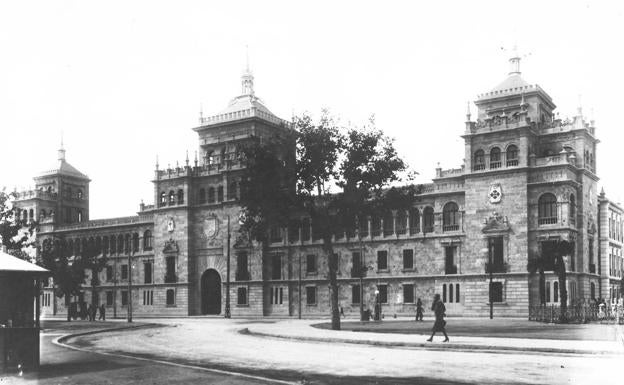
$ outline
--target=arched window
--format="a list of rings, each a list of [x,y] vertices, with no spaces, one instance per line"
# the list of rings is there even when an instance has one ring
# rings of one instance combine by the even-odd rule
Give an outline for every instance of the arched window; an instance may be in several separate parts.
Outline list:
[[[132,238],[132,251],[134,252],[138,252],[139,248],[139,234],[137,233],[133,233]]]
[[[411,208],[409,212],[410,229],[410,233],[413,234],[419,233],[421,231],[420,226],[420,211],[416,208]]]
[[[172,189],[169,193],[169,197],[168,201],[169,205],[174,205],[175,203],[175,193]]]
[[[108,254],[110,245],[110,242],[108,236],[104,236],[102,239],[102,252],[104,255]]]
[[[117,252],[118,254],[122,254],[124,250],[124,239],[123,235],[119,234],[117,238]]]
[[[553,302],[557,303],[558,302],[559,292],[559,285],[558,281],[554,281],[553,284]]]
[[[237,198],[237,183],[234,181],[230,183],[228,189],[228,200],[236,200]]]
[[[79,224],[83,219],[82,210],[77,210],[77,216]]]
[[[152,248],[152,237],[151,232],[150,230],[146,230],[144,233],[143,238],[143,249],[146,250],[151,250]]]
[[[387,212],[384,216],[384,225],[383,223],[384,231],[384,236],[390,236],[394,234],[394,218],[392,212]]]
[[[553,194],[549,193],[545,193],[539,198],[538,205],[538,225],[553,224],[557,223],[558,219],[557,210],[557,202],[556,198]]]
[[[224,199],[224,191],[223,186],[218,186],[217,191],[217,200],[218,202],[222,202]]]
[[[83,193],[81,189],[78,189],[77,194],[77,198],[79,199],[83,199]]]
[[[491,149],[490,154],[490,169],[496,169],[501,167],[501,152],[500,148],[496,147],[495,147]]]
[[[309,241],[311,236],[310,218],[303,218],[301,227],[302,241]]]
[[[74,242],[71,238],[67,243],[67,254],[68,256],[72,256],[74,253]]]
[[[381,234],[381,221],[379,216],[378,215],[375,215],[371,216],[371,236],[380,236]]]
[[[447,288],[446,284],[443,284],[442,288],[443,288],[442,302],[444,303],[448,302],[446,301],[447,295]]]
[[[208,190],[208,203],[215,203],[215,191],[214,187],[210,187]]]
[[[24,222],[27,222],[28,218],[28,212],[27,210],[23,210],[22,214],[22,218]]]
[[[519,164],[518,157],[518,150],[517,146],[513,145],[509,145],[507,149],[506,156],[506,165],[507,167],[516,166]]]
[[[95,242],[95,250],[96,254],[101,254],[102,252],[102,241],[101,237],[96,237]]]
[[[368,222],[368,217],[365,215],[360,215],[358,218],[358,225],[359,237],[361,238],[368,237],[369,233]]]
[[[124,251],[127,253],[129,253],[131,249],[131,235],[129,234],[125,234],[124,243]]]
[[[397,234],[406,234],[407,230],[407,216],[405,211],[400,209],[397,213],[396,222],[395,227],[396,225],[396,229],[395,229]]]
[[[179,189],[177,193],[177,198],[178,204],[184,204],[184,191],[181,189]]]
[[[479,150],[475,152],[474,157],[473,169],[476,171],[485,169],[485,154],[483,150]]]
[[[443,231],[459,231],[459,216],[458,207],[455,202],[448,202],[443,209]]]
[[[203,204],[206,203],[206,192],[204,188],[201,188],[199,191],[199,204]]]
[[[53,187],[49,186],[47,188],[47,193],[50,194],[52,193],[52,188]]]
[[[114,235],[110,237],[110,253],[113,254],[115,253],[117,248],[116,245],[116,239]]]
[[[434,211],[432,207],[428,206],[423,211],[423,233],[429,233],[434,231]]]
[[[34,218],[34,210],[31,208],[29,211],[29,219],[31,222]]]
[[[458,282],[455,287],[456,291],[455,301],[458,303],[460,302],[460,285]]]
[[[165,206],[167,201],[166,200],[166,194],[163,190],[160,194],[160,202],[159,200],[160,206]]]
[[[574,225],[576,220],[576,205],[575,198],[574,194],[570,194],[569,203],[569,217],[570,223]]]
[[[41,209],[40,212],[40,218],[45,218],[46,216],[46,211],[43,209]]]

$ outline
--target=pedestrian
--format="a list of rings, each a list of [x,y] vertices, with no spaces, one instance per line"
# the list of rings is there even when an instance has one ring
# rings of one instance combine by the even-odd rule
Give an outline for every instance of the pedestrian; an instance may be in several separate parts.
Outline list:
[[[437,331],[442,331],[446,339],[442,342],[448,342],[449,340],[448,336],[445,329],[446,322],[443,318],[446,316],[445,311],[445,307],[444,303],[440,299],[440,295],[435,293],[434,299],[431,310],[435,312],[435,321],[433,327],[431,337],[426,341],[432,342],[433,337]]]
[[[104,304],[102,304],[99,308],[99,320],[105,321],[105,314],[106,310]]]
[[[340,315],[343,319],[345,317],[344,310],[342,306],[340,306]]]
[[[422,302],[420,298],[417,299],[416,308],[416,321],[423,321],[423,307]]]

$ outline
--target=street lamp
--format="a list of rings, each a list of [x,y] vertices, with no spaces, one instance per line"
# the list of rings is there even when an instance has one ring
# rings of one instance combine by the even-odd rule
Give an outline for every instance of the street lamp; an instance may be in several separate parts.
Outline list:
[[[382,315],[381,316],[382,312],[381,300],[379,295],[380,291],[379,292],[379,287],[378,285],[375,291],[375,301],[376,305],[375,305],[378,310],[377,315],[377,321],[381,321]]]
[[[488,241],[489,243],[487,248],[482,249],[482,252],[488,254],[486,265],[486,272],[489,276],[489,286],[488,291],[489,297],[490,319],[493,319],[493,302],[492,293],[493,271],[492,261],[493,255],[493,243]]]

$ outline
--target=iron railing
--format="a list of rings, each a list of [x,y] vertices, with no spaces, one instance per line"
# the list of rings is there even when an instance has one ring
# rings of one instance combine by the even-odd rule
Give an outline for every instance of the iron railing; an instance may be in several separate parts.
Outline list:
[[[582,323],[595,322],[616,324],[614,323],[624,324],[624,309],[622,305],[608,304],[603,305],[583,303],[568,306],[563,318],[560,305],[550,304],[552,305],[545,305],[531,306],[529,309],[529,320],[534,321],[548,323],[559,323],[563,322],[574,323]]]

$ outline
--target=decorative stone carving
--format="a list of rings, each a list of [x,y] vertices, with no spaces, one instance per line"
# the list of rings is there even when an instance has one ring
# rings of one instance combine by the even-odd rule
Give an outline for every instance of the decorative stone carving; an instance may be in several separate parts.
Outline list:
[[[485,219],[484,227],[482,228],[482,232],[487,233],[506,232],[511,231],[508,222],[507,217],[501,215],[494,211],[491,216]]]
[[[178,242],[172,239],[170,239],[166,241],[163,249],[163,253],[170,254],[176,254],[179,252],[179,248],[177,243]]]

